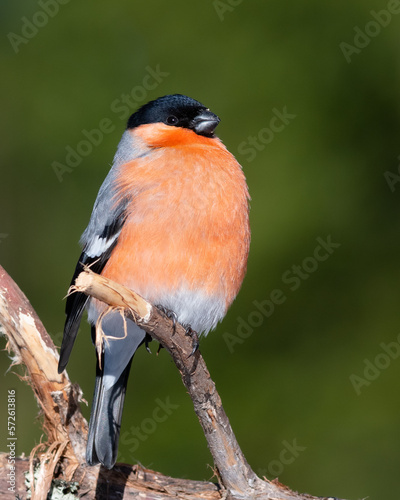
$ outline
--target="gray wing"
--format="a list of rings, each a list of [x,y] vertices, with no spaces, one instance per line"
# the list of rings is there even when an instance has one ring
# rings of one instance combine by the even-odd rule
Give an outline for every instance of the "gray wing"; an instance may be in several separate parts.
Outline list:
[[[116,244],[126,219],[126,209],[130,198],[117,199],[115,189],[115,181],[118,174],[119,166],[140,156],[139,152],[132,144],[132,138],[126,131],[123,135],[114,158],[113,165],[102,185],[96,199],[89,223],[80,240],[83,250],[76,267],[71,283],[73,286],[77,277],[83,269],[83,265],[90,265],[92,270],[97,273],[101,273],[109,258]],[[85,294],[77,292],[69,296],[66,303],[66,318],[58,368],[59,374],[64,370],[68,362],[79,328],[83,312],[89,299]]]

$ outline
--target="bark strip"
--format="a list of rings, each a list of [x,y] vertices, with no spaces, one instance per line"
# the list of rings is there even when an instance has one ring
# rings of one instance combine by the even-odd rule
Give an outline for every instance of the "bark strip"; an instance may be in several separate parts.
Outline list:
[[[135,321],[169,352],[181,374],[183,382],[193,402],[194,408],[202,427],[215,463],[215,469],[219,484],[171,478],[136,465],[118,464],[110,471],[98,466],[90,467],[85,464],[85,449],[87,437],[87,423],[80,410],[81,389],[76,385],[72,385],[65,371],[62,375],[57,374],[58,354],[52,341],[28,300],[0,265],[0,332],[6,336],[8,350],[14,352],[13,364],[23,364],[26,369],[26,381],[31,385],[43,415],[43,427],[47,435],[47,442],[41,447],[45,451],[33,450],[30,460],[22,457],[15,459],[14,465],[10,461],[10,456],[0,452],[0,496],[6,500],[15,498],[16,493],[22,498],[26,498],[25,474],[27,473],[31,486],[30,491],[34,500],[45,500],[50,490],[58,488],[65,492],[78,486],[78,495],[86,499],[101,499],[118,500],[139,495],[146,500],[178,498],[190,500],[237,499],[301,500],[317,500],[317,497],[294,492],[277,481],[258,478],[247,462],[237,442],[219,396],[199,350],[192,357],[193,340],[179,323],[175,324],[166,315],[134,292],[86,269],[80,274],[72,291],[81,291],[108,304],[112,308],[116,308]],[[10,491],[8,482],[11,466],[15,467],[16,489]]]

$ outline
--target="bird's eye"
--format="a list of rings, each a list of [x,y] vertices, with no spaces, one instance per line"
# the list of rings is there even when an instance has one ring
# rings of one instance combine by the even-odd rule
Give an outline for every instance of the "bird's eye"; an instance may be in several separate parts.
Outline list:
[[[178,118],[176,116],[172,115],[170,116],[168,116],[167,120],[166,118],[166,123],[169,125],[174,125],[178,122]]]

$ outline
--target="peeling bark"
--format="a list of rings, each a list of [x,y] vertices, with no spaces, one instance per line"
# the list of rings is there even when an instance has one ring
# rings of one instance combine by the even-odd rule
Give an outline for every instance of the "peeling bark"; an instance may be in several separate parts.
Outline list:
[[[10,467],[7,454],[0,454],[0,496],[5,499],[14,499],[17,492],[21,499],[26,498],[25,472],[30,479],[32,500],[46,500],[49,490],[59,487],[66,492],[69,483],[73,490],[77,485],[79,497],[90,499],[118,499],[138,496],[148,500],[173,498],[188,499],[230,499],[311,500],[318,498],[305,494],[298,494],[278,482],[259,479],[247,462],[234,435],[220,398],[199,350],[192,355],[193,339],[180,324],[173,325],[172,320],[137,294],[86,269],[77,279],[73,290],[81,291],[100,300],[134,320],[169,352],[181,374],[183,382],[191,398],[214,460],[218,484],[172,478],[136,465],[118,464],[110,471],[99,466],[91,467],[87,466],[84,459],[87,434],[87,423],[80,411],[81,390],[78,386],[72,385],[66,373],[57,374],[58,354],[44,327],[25,296],[0,266],[0,328],[8,340],[7,349],[14,352],[14,364],[22,363],[27,369],[26,379],[32,387],[43,413],[43,425],[48,441],[42,446],[46,450],[33,449],[30,459],[18,458],[15,463],[16,483],[16,492],[9,492],[7,480]]]

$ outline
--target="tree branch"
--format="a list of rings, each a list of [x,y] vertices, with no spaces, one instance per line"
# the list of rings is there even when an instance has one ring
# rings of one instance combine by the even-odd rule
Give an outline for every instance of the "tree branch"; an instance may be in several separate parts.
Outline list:
[[[183,382],[193,402],[195,411],[202,426],[219,475],[224,486],[235,496],[247,498],[256,491],[264,486],[264,482],[260,480],[250,468],[242,452],[234,435],[227,416],[223,408],[222,403],[199,350],[192,357],[193,342],[183,326],[177,323],[174,330],[173,321],[134,292],[101,276],[94,273],[88,268],[79,275],[73,288],[77,291],[83,292],[104,302],[111,306],[124,309],[132,319],[165,348],[169,352],[181,374]]]
[[[73,478],[79,483],[80,497],[85,493],[85,498],[97,498],[120,499],[139,492],[144,499],[179,497],[183,499],[251,498],[277,500],[310,500],[318,498],[307,495],[298,494],[276,481],[261,480],[250,468],[237,442],[217,391],[199,351],[190,357],[192,349],[192,339],[179,323],[175,327],[169,318],[134,292],[86,269],[76,280],[74,290],[81,291],[116,308],[135,321],[170,353],[181,374],[183,382],[188,391],[201,424],[216,466],[216,471],[221,484],[174,479],[140,467],[118,464],[110,472],[99,466],[89,468],[84,461],[84,452],[87,435],[87,424],[80,411],[79,402],[81,395],[79,387],[72,386],[66,374],[57,375],[58,355],[50,338],[24,295],[0,266],[0,324],[8,340],[7,347],[14,351],[16,358],[13,364],[22,363],[27,367],[27,378],[33,389],[44,415],[44,426],[48,439],[48,449],[35,460],[38,465],[36,488],[33,492],[32,500],[45,499],[50,488],[56,486],[48,480],[57,477],[69,481]],[[9,467],[5,455],[0,455],[0,495],[4,492],[3,482]],[[27,461],[19,458],[17,465],[19,488],[23,479],[23,472],[29,468]],[[31,470],[35,461],[32,453]]]

